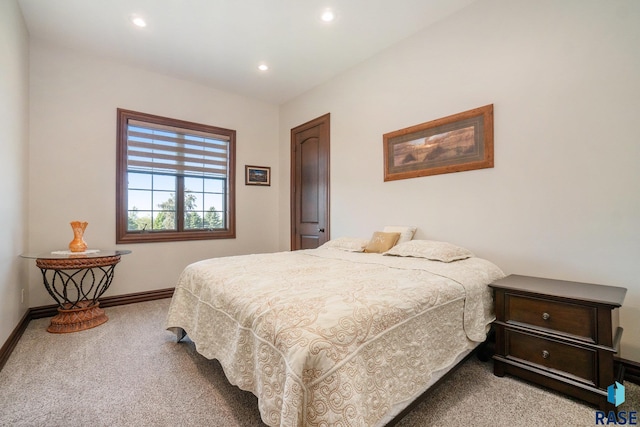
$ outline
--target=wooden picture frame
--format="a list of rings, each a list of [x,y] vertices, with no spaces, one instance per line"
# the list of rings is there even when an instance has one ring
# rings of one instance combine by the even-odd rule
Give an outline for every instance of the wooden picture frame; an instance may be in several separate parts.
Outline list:
[[[245,165],[245,185],[269,186],[271,185],[270,174],[270,167],[254,166],[249,165]]]
[[[384,181],[388,181],[494,167],[493,124],[493,104],[485,106],[410,127],[389,133],[383,135],[384,163]]]

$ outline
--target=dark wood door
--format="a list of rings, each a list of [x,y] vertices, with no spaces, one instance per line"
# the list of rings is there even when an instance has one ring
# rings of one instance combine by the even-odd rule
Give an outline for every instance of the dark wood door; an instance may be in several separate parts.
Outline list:
[[[291,250],[315,248],[329,240],[329,175],[330,113],[291,129]]]

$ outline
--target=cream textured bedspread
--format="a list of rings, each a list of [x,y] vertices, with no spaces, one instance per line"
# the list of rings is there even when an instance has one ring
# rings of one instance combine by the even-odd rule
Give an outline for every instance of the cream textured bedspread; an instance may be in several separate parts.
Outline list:
[[[410,401],[422,393],[433,371],[449,365],[457,356],[485,339],[489,323],[493,320],[492,297],[488,284],[504,276],[499,268],[486,260],[475,258],[449,263],[318,248],[313,250],[209,259],[189,265],[179,279],[168,314],[166,328],[183,328],[196,345],[197,351],[205,357],[218,359],[231,383],[256,394],[263,422],[273,426],[299,426],[376,425],[400,403]]]

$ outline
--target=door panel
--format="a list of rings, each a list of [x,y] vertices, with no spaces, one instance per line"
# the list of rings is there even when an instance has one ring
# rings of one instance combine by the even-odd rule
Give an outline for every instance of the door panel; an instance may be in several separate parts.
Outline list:
[[[329,240],[329,114],[328,114],[292,129],[291,134],[292,151],[291,156],[292,161],[291,170],[291,250],[315,248]]]
[[[301,203],[301,214],[300,223],[312,223],[317,224],[319,221],[319,207],[320,203],[319,198],[319,160],[320,156],[319,149],[319,138],[315,137],[311,137],[301,142],[299,146],[301,161],[301,179],[300,183]]]

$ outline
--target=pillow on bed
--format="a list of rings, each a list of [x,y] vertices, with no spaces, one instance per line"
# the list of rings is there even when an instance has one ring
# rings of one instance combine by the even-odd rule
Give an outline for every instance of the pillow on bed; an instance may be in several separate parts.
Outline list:
[[[400,233],[400,237],[396,245],[412,240],[417,229],[417,227],[413,226],[385,226],[382,232],[396,232]]]
[[[372,237],[369,241],[365,248],[364,252],[371,253],[382,253],[392,248],[397,242],[400,237],[400,233],[396,232],[374,232]]]
[[[466,259],[475,255],[472,252],[464,248],[445,242],[426,240],[414,240],[397,245],[384,253],[384,255],[388,255],[406,257],[415,257],[444,262],[451,262]]]
[[[328,248],[335,249],[352,252],[363,252],[368,242],[368,240],[360,238],[345,237],[341,237],[329,241],[320,246],[322,248]]]

